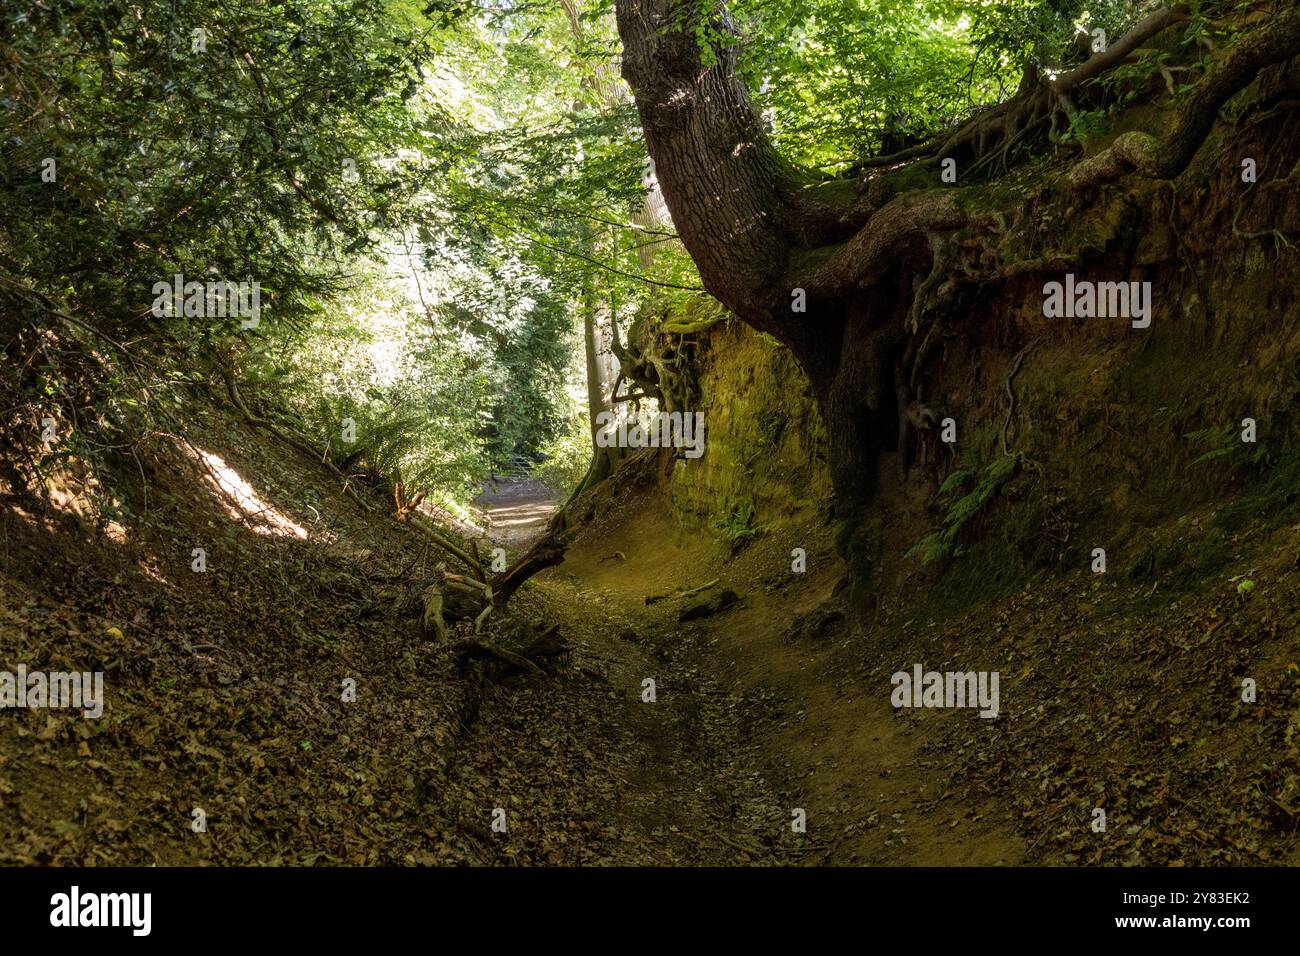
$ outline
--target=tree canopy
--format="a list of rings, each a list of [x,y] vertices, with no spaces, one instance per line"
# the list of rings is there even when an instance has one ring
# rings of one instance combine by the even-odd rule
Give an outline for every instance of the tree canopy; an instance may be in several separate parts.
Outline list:
[[[1023,150],[1022,129],[1047,123],[1057,145],[1103,132],[1127,92],[1030,105],[1025,90],[1080,69],[1156,9],[1137,0],[994,0],[740,0],[731,4],[468,0],[178,0],[166,3],[53,0],[2,21],[0,273],[11,362],[30,416],[52,398],[66,417],[108,429],[156,425],[180,390],[215,367],[255,385],[249,394],[338,460],[401,473],[454,501],[478,485],[493,466],[521,453],[551,457],[567,482],[585,470],[584,408],[618,383],[584,376],[583,319],[606,353],[647,300],[688,301],[706,289],[748,322],[768,307],[726,286],[756,268],[787,297],[789,248],[750,232],[719,258],[678,230],[729,215],[779,222],[809,249],[842,243],[863,225],[866,206],[836,199],[885,154],[931,156],[977,139]],[[649,83],[665,84],[663,51],[680,40],[689,46],[671,56],[734,86],[733,128],[707,132],[752,151],[764,183],[753,210],[724,208],[729,171],[689,199],[655,147],[661,126],[680,121],[678,105],[658,116]],[[265,319],[255,327],[150,312],[151,286],[174,277],[258,282]],[[1209,26],[1231,3],[1209,0],[1178,7],[1176,45],[1137,51],[1098,83],[1155,75],[1186,49],[1171,89],[1206,69],[1196,59],[1237,37]],[[834,295],[846,279],[822,260],[805,284],[816,299]],[[120,389],[86,388],[85,354],[103,368],[89,378],[127,383]],[[361,424],[355,449],[333,436],[344,417]],[[781,331],[758,315],[757,323],[800,350],[798,330]],[[627,32],[641,16],[655,17],[654,38]],[[993,123],[1021,105],[1008,133]],[[639,81],[637,62],[655,47]]]

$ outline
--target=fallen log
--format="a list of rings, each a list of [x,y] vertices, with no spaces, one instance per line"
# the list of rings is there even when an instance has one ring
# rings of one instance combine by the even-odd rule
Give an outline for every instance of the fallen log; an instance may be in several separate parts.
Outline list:
[[[564,559],[568,544],[566,535],[552,531],[533,544],[525,554],[506,570],[494,576],[491,583],[499,605],[504,605],[518,588],[529,578],[545,568],[560,564]]]
[[[416,529],[463,564],[470,572],[470,577],[449,573],[444,565],[439,565],[435,582],[424,592],[425,613],[423,622],[426,635],[431,629],[443,640],[447,632],[443,614],[448,608],[446,602],[447,591],[471,593],[481,592],[482,608],[475,621],[475,633],[480,632],[484,623],[493,610],[504,607],[516,590],[529,578],[540,571],[563,562],[572,530],[566,526],[562,512],[553,517],[546,534],[505,570],[489,578],[485,573],[476,542],[471,542],[463,548],[443,534],[417,507],[424,497],[423,490],[408,500],[401,481],[395,484],[394,495],[398,521]]]

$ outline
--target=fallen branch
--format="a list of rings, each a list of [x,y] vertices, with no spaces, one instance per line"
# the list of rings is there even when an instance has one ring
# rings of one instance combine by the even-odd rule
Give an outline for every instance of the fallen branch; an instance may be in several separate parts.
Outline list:
[[[531,660],[519,654],[482,639],[469,639],[456,646],[455,653],[462,666],[468,659],[495,659],[518,669],[541,676],[546,676],[546,672]]]
[[[716,585],[720,582],[720,578],[716,578],[704,584],[688,590],[681,590],[664,594],[647,596],[645,600],[646,605],[650,605],[666,599],[677,599],[690,597]]]
[[[443,535],[430,520],[418,511],[417,507],[426,495],[422,490],[412,499],[406,499],[403,483],[399,481],[395,483],[394,495],[397,511],[395,518],[400,523],[407,524],[422,533],[440,547],[461,561],[480,583],[486,578],[482,567],[475,554],[462,548]]]

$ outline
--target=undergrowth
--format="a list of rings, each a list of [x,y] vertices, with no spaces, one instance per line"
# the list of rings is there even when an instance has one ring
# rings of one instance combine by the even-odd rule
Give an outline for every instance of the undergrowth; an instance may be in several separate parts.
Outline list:
[[[972,465],[958,468],[947,477],[939,489],[939,496],[950,500],[942,528],[932,533],[907,552],[908,557],[920,556],[924,565],[944,558],[958,557],[967,549],[959,539],[963,528],[981,513],[1017,471],[1020,460],[1018,456],[1002,456],[995,459],[984,468],[982,478],[977,467]],[[973,484],[970,491],[954,500],[953,495]]]

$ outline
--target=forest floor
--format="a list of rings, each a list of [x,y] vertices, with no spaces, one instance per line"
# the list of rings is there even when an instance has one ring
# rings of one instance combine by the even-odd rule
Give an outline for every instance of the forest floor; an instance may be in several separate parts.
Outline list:
[[[0,863],[61,865],[378,864],[472,861],[478,858],[436,800],[463,725],[471,720],[479,695],[446,652],[420,641],[409,580],[419,580],[438,558],[420,537],[395,521],[383,494],[367,494],[370,511],[343,494],[331,474],[266,435],[213,409],[196,412],[184,440],[160,436],[138,450],[147,495],[123,501],[118,520],[97,528],[86,515],[92,485],[82,476],[52,475],[53,510],[43,513],[11,493],[0,516],[0,670],[103,672],[105,710],[98,720],[67,709],[0,709]]]
[[[646,621],[646,574],[628,572],[629,558],[606,542],[604,531],[593,531],[567,556],[564,564],[543,574],[515,601],[518,611],[558,625],[571,650],[571,666],[543,684],[521,679],[493,689],[485,699],[449,785],[452,798],[467,816],[495,799],[509,809],[509,838],[490,844],[500,862],[660,865],[799,862],[812,846],[791,831],[789,809],[759,770],[755,743],[745,731],[743,701],[701,670],[691,647],[673,639],[657,619]],[[482,498],[489,526],[516,545],[517,516],[542,512],[541,523],[556,506],[544,489],[527,482],[513,482]],[[671,587],[676,569],[663,566],[655,583]],[[621,533],[618,541],[640,559],[633,536]],[[653,680],[653,703],[643,682]]]
[[[841,574],[827,528],[773,530],[739,549],[676,527],[655,487],[642,485],[609,497],[559,565],[540,574],[513,598],[510,617],[559,626],[570,656],[552,675],[493,678],[418,634],[418,588],[439,556],[374,493],[370,511],[340,493],[332,476],[266,437],[213,412],[188,437],[143,457],[151,495],[97,531],[75,516],[82,500],[74,483],[56,491],[64,514],[38,514],[11,497],[0,517],[0,669],[104,671],[106,707],[101,720],[52,709],[0,710],[0,863],[77,864],[1080,864],[1297,862],[1295,749],[1300,742],[1300,672],[1295,664],[1297,526],[1246,542],[1225,577],[1247,572],[1258,585],[1247,595],[1232,586],[1155,603],[1149,584],[1062,576],[956,615],[929,617],[906,588],[886,595],[872,630],[854,634],[826,608]],[[943,670],[956,665],[1003,671],[1001,716],[983,721],[971,710],[894,710],[888,676],[915,663]],[[542,528],[555,503],[538,485],[505,483],[483,498],[483,529],[515,552]],[[1257,705],[1241,704],[1237,687],[1247,673],[1264,689]],[[791,575],[791,548],[807,549],[808,573]],[[1094,806],[1111,816],[1105,834],[1090,829]],[[206,570],[194,571],[194,548],[205,549]]]

